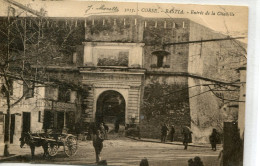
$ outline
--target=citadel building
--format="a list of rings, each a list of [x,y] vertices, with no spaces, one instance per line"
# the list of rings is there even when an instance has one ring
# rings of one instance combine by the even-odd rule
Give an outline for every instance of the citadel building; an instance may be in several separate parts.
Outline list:
[[[238,41],[190,20],[182,18],[147,18],[139,16],[90,16],[86,18],[75,18],[71,19],[63,18],[53,18],[41,24],[46,28],[73,25],[77,30],[77,38],[71,53],[63,54],[62,58],[54,61],[46,69],[50,77],[54,76],[57,80],[71,82],[80,86],[85,92],[76,88],[65,89],[58,86],[51,90],[43,90],[46,96],[50,96],[56,105],[56,110],[45,104],[46,109],[38,110],[38,102],[32,103],[32,107],[23,110],[15,108],[20,114],[12,113],[18,128],[26,121],[25,112],[31,112],[31,117],[27,117],[33,122],[34,117],[38,119],[37,125],[30,124],[29,129],[33,131],[47,127],[43,125],[50,119],[55,119],[52,126],[61,128],[63,121],[57,122],[64,117],[64,112],[73,112],[71,123],[64,126],[73,126],[77,123],[85,124],[96,121],[103,121],[112,127],[116,120],[123,128],[132,124],[139,124],[141,132],[141,137],[159,138],[161,124],[165,123],[176,126],[175,140],[181,140],[181,126],[189,126],[193,132],[193,142],[209,142],[208,137],[213,127],[221,131],[223,122],[237,120],[238,108],[238,103],[235,99],[239,98],[239,74],[235,69],[243,64],[245,51],[244,44]],[[62,100],[57,97],[59,93],[68,94],[65,104],[57,104]],[[18,136],[22,130],[18,129],[13,134]],[[5,114],[5,109],[1,105],[1,111]],[[46,118],[48,116],[57,118]]]

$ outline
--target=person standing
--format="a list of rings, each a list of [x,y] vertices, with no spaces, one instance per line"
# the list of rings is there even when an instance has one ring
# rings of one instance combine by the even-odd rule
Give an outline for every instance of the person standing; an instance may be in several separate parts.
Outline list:
[[[164,142],[165,143],[167,135],[168,129],[167,125],[165,124],[167,123],[164,123],[161,128],[161,142]]]
[[[216,147],[217,142],[218,138],[218,134],[216,129],[214,128],[212,131],[212,132],[209,138],[210,140],[211,145],[212,149],[212,150],[216,151],[217,150]]]
[[[98,163],[101,159],[100,155],[103,148],[104,134],[105,133],[103,123],[99,123],[101,124],[97,124],[94,126],[93,133],[93,145],[95,150],[96,158],[96,162]]]
[[[120,120],[118,116],[115,121],[115,125],[114,123],[115,127],[115,133],[118,133],[119,130]]]
[[[183,127],[182,127],[183,141],[184,149],[187,150],[188,144],[190,142],[191,138],[189,137],[191,137],[191,133],[192,133],[189,127],[185,126]]]
[[[170,141],[173,142],[174,140],[175,129],[174,125],[171,126],[170,135]]]
[[[105,132],[104,139],[107,140],[108,138],[107,134],[108,134],[109,129],[108,125],[107,125],[104,123],[103,122]]]
[[[140,126],[138,124],[136,128],[137,130],[137,134],[136,132],[138,139],[141,139],[140,128]]]

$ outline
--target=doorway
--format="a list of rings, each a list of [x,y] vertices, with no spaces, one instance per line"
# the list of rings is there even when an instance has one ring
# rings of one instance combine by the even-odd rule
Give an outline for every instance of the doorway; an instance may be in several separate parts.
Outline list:
[[[23,122],[22,127],[23,125],[22,130],[22,132],[30,132],[31,120],[31,113],[29,112],[23,112]]]
[[[14,136],[15,130],[15,114],[11,114],[11,120],[10,133],[10,142],[12,145]]]
[[[59,112],[58,110],[57,115],[57,121],[56,119],[57,122],[57,126],[55,126],[56,129],[61,132],[64,126],[64,112]]]
[[[103,92],[99,97],[97,101],[96,114],[96,122],[103,122],[107,125],[108,125],[110,129],[115,129],[113,130],[117,133],[118,132],[120,128],[124,128],[125,124],[125,109],[126,105],[124,97],[118,92],[113,90],[110,90]]]
[[[10,135],[9,140],[12,145],[13,141],[15,130],[15,114],[11,114],[10,129]],[[5,126],[4,124],[5,130],[4,128],[5,133],[4,137],[4,141],[7,141],[8,139],[8,127],[9,125],[7,121],[8,121],[8,116],[6,113],[4,116],[5,122]]]
[[[46,132],[48,129],[53,129],[54,127],[54,116],[53,111],[49,110],[45,110],[44,113],[44,115],[43,128]]]

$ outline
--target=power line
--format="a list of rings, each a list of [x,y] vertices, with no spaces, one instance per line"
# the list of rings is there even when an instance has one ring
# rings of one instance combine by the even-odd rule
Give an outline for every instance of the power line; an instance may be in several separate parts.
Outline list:
[[[224,100],[232,102],[244,102],[246,101],[241,101],[237,99],[226,99],[221,97],[214,93],[216,92],[212,91],[214,90],[210,88],[210,86],[207,87],[211,90],[208,91],[210,91],[218,98],[222,100]]]
[[[202,40],[190,41],[182,42],[168,43],[164,43],[163,46],[175,45],[186,44],[195,43],[210,42],[219,41],[228,40],[243,39],[246,37],[238,37],[232,38],[228,37],[226,38],[214,39]]]

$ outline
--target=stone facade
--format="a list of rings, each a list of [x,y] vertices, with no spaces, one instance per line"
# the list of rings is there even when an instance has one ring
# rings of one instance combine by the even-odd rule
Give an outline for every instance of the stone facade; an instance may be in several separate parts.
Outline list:
[[[141,132],[144,137],[153,137],[158,138],[160,135],[160,127],[158,127],[158,122],[162,123],[166,121],[170,124],[175,124],[176,128],[180,128],[180,125],[186,125],[191,127],[194,132],[193,137],[193,141],[198,142],[207,142],[212,128],[217,128],[221,133],[223,121],[229,121],[236,120],[237,116],[237,111],[236,102],[225,102],[221,99],[223,95],[227,98],[231,97],[236,98],[238,94],[236,90],[237,86],[226,86],[226,88],[235,89],[232,93],[226,93],[223,89],[218,92],[212,91],[212,88],[219,88],[218,86],[226,83],[235,82],[238,78],[238,74],[235,69],[240,63],[243,59],[244,44],[234,40],[226,40],[203,42],[188,43],[186,42],[216,39],[225,39],[227,36],[213,31],[208,28],[186,19],[165,19],[145,18],[134,16],[129,17],[125,16],[92,16],[87,19],[86,32],[85,36],[87,41],[104,42],[120,42],[125,43],[129,42],[138,43],[144,43],[143,50],[143,61],[141,66],[146,69],[145,76],[145,83],[143,84],[144,94],[147,95],[146,90],[149,84],[157,83],[161,84],[174,85],[180,84],[187,89],[186,93],[189,97],[185,100],[190,105],[184,112],[185,116],[181,112],[176,114],[177,119],[172,118],[172,122],[163,117],[148,121],[142,120],[144,117],[141,109],[140,116]],[[177,129],[176,139],[181,138],[180,133]],[[104,28],[95,28],[99,25]],[[159,59],[163,55],[160,63]],[[172,112],[178,112],[176,109]],[[177,120],[181,119],[181,123]],[[141,99],[144,100],[145,96]]]

